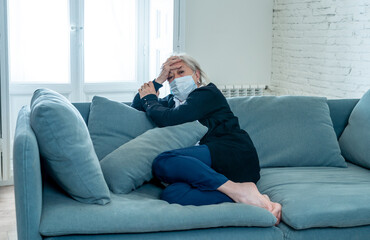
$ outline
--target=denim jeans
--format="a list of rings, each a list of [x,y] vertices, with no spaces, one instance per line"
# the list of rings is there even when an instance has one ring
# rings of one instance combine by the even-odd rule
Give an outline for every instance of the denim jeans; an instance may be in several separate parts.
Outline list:
[[[201,145],[164,152],[157,156],[153,163],[152,167],[154,176],[163,182],[170,185],[162,192],[161,198],[170,203],[175,203],[183,205],[202,205],[215,204],[225,202],[233,202],[233,200],[216,189],[229,180],[225,176],[217,172],[211,168],[211,158],[209,150],[206,145]]]

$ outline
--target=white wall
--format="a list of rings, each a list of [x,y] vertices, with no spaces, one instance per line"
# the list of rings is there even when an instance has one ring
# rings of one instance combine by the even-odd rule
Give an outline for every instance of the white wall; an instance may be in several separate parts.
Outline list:
[[[217,85],[228,85],[269,84],[271,76],[272,23],[272,0],[186,0],[185,33],[185,51],[199,61],[203,69],[213,82]]]
[[[370,86],[370,0],[349,0],[345,1],[333,0],[275,0],[273,19],[273,53],[271,89],[277,94],[325,96],[331,98],[353,98],[361,97]]]

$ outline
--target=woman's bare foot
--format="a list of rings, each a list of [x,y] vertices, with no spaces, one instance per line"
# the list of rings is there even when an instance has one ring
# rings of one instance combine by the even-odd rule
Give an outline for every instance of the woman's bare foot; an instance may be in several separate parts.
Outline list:
[[[227,195],[236,202],[240,203],[244,203],[250,205],[252,205],[264,208],[271,212],[273,208],[271,201],[270,201],[263,196],[258,190],[255,184],[251,182],[240,183],[236,183],[229,180],[229,181],[222,185],[217,189]]]
[[[278,203],[271,202],[267,195],[262,195],[259,191],[254,183],[250,182],[240,183],[236,183],[229,180],[217,189],[227,195],[236,202],[240,203],[244,203],[250,205],[252,205],[267,209],[269,211],[277,218],[277,224],[279,224],[281,216],[281,205]]]

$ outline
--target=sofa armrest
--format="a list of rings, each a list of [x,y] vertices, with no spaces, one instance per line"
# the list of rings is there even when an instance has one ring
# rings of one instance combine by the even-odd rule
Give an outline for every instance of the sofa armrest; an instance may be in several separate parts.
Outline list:
[[[29,107],[25,106],[19,111],[14,139],[13,158],[14,180],[15,201],[17,226],[18,239],[27,240],[35,240],[42,239],[42,237],[39,233],[39,227],[42,209],[42,181],[40,159],[38,146],[36,137],[30,125],[30,112]]]

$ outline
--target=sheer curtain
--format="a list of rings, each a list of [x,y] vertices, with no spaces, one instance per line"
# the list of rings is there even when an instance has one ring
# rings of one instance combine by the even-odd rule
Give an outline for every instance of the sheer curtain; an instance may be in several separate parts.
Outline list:
[[[12,184],[9,156],[9,143],[8,136],[9,138],[8,121],[8,110],[9,108],[8,103],[9,99],[8,94],[8,85],[7,52],[7,11],[6,13],[7,5],[7,1],[0,1],[0,65],[0,186]]]

